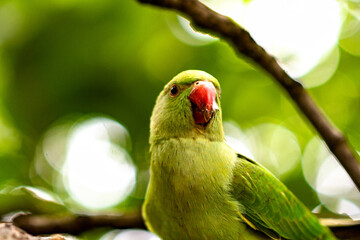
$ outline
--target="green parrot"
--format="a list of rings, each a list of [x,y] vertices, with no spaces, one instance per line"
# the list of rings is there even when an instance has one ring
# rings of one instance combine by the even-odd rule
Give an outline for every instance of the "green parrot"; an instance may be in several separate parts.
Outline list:
[[[158,97],[151,117],[150,132],[151,176],[143,208],[143,217],[148,228],[164,240],[229,239],[280,239],[309,240],[320,239],[325,240],[336,239],[328,228],[321,225],[316,217],[273,175],[257,163],[235,152],[225,142],[220,101],[221,92],[219,82],[212,76],[205,72],[196,70],[183,71],[173,78],[164,88]]]

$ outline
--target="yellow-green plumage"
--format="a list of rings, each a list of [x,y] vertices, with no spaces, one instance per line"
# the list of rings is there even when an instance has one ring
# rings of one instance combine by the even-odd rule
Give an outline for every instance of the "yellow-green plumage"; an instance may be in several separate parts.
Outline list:
[[[206,124],[197,124],[193,117],[192,104],[189,99],[195,81],[210,81],[216,88],[216,104],[220,106],[220,86],[217,80],[205,72],[192,70],[180,73],[166,85],[157,99],[151,119],[150,135],[151,167],[151,177],[143,209],[143,214],[148,228],[164,239],[241,239],[250,240],[276,238],[283,238],[304,240],[311,239],[335,239],[327,228],[321,226],[317,219],[296,198],[284,185],[259,165],[237,154],[225,144],[220,107],[216,110],[211,120]],[[179,89],[178,93],[172,97],[171,89],[174,85]],[[267,235],[260,233],[264,231]]]

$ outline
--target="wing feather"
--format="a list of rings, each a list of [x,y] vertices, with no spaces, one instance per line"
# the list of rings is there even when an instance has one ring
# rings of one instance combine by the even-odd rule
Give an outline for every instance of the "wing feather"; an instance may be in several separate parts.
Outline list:
[[[253,226],[275,239],[280,236],[287,239],[302,240],[327,239],[325,240],[336,239],[332,234],[328,228],[322,226],[317,219],[278,179],[261,166],[241,155],[238,155],[238,160],[235,165],[232,184],[232,195],[244,208],[242,214],[246,221],[250,221]]]

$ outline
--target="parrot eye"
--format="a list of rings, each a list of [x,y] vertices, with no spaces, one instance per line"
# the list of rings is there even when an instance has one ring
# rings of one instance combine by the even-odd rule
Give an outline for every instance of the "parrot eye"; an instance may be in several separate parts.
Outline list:
[[[170,91],[170,93],[169,93],[171,97],[174,97],[178,94],[179,90],[177,86],[176,85],[172,85],[174,86],[171,86]]]

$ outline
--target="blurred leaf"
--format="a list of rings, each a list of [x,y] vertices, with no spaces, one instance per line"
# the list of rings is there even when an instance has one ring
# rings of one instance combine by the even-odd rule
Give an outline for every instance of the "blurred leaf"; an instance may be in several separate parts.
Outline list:
[[[45,213],[60,213],[69,212],[66,208],[57,198],[54,193],[51,193],[42,189],[26,186],[21,186],[14,188],[8,187],[0,191],[0,215],[2,215],[10,212],[21,211],[28,211],[32,213],[40,214]]]

